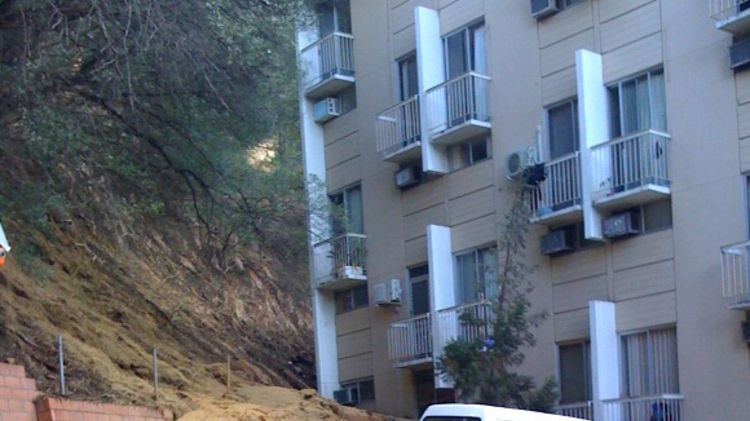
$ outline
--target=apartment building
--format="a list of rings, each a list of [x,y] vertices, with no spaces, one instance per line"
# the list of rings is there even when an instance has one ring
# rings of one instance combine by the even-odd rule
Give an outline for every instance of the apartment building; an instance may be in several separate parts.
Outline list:
[[[538,344],[527,351],[522,371],[539,380],[555,375],[561,388],[559,412],[593,420],[738,420],[750,418],[750,276],[750,0],[311,0],[311,22],[299,29],[301,133],[307,175],[322,185],[337,214],[311,213],[310,266],[319,392],[340,401],[397,416],[416,417],[429,403],[453,400],[451,382],[436,374],[435,363],[447,340],[475,335],[459,322],[460,313],[480,310],[493,292],[497,264],[495,250],[519,171],[543,167],[545,178],[528,198],[530,226],[527,244],[533,311],[547,311],[551,317],[535,331]]]

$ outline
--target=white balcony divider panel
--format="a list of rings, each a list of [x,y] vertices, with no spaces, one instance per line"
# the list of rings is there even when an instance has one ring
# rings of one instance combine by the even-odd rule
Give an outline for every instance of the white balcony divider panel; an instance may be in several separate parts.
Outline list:
[[[398,366],[431,358],[432,354],[432,330],[431,326],[432,320],[431,315],[428,313],[405,320],[393,323],[389,327],[387,333],[389,357]]]
[[[338,352],[336,345],[335,302],[333,294],[319,290],[316,286],[314,277],[311,277],[312,309],[313,313],[317,382],[317,389],[320,395],[332,399],[334,390],[339,389]],[[313,116],[313,104],[304,95],[305,85],[300,83],[298,96],[299,100],[305,179],[317,178],[324,183],[326,178],[324,133],[322,126],[315,123]],[[317,267],[323,269],[327,265],[331,265],[330,259],[322,260],[328,251],[312,247],[317,238],[325,238],[330,236],[330,215],[326,214],[308,213],[308,222],[312,232],[309,245],[309,272],[313,274]],[[300,28],[297,33],[297,45],[306,45],[317,36],[309,24]],[[309,63],[302,62],[299,50],[297,62],[303,67],[299,70],[304,72]],[[318,201],[319,197],[310,197],[309,201]],[[307,192],[312,196],[315,192],[311,190]],[[330,272],[330,266],[326,270]]]
[[[403,102],[380,113],[375,120],[376,145],[377,151],[385,157],[395,154],[400,150],[404,149],[421,140],[419,96],[415,96]]]
[[[599,416],[603,413],[603,400],[616,399],[620,396],[620,383],[619,355],[620,343],[616,328],[615,304],[611,302],[599,301],[589,301],[589,310],[591,353],[592,391],[594,406],[594,411],[597,421],[620,421],[616,412],[611,414],[612,418]]]
[[[433,358],[437,360],[442,352],[442,346],[445,342],[442,335],[451,335],[447,332],[441,332],[438,322],[438,311],[455,306],[456,302],[454,275],[454,261],[451,249],[451,233],[449,227],[434,225],[426,226],[429,273],[429,282],[430,304],[432,319]],[[435,371],[435,388],[449,388],[453,385],[445,380]]]
[[[682,406],[683,396],[676,394],[665,394],[661,395],[634,398],[605,400],[602,405],[603,410],[595,416],[597,421],[652,421],[650,420],[678,421],[686,419],[682,416]]]
[[[608,99],[608,93],[603,80],[602,59],[600,55],[584,49],[579,49],[575,53],[578,102],[578,114],[580,134],[580,154],[582,185],[582,208],[584,220],[584,230],[585,238],[590,239],[603,240],[601,229],[601,222],[602,216],[592,203],[592,163],[591,148],[608,141],[610,132],[609,124]]]
[[[320,286],[332,280],[337,277],[337,270],[347,267],[361,268],[361,273],[366,274],[365,260],[365,248],[366,234],[347,233],[317,243],[312,247],[315,248],[314,255],[316,265],[313,269],[314,278],[316,286]]]
[[[300,54],[300,61],[302,68],[302,85],[306,89],[316,85],[336,75],[347,76],[354,76],[353,36],[352,35],[339,32],[334,32],[314,42],[303,49]]]
[[[593,401],[587,401],[585,402],[569,404],[559,405],[555,408],[555,412],[559,415],[589,420],[593,420]]]
[[[596,200],[608,195],[649,185],[663,186],[667,188],[669,184],[667,159],[670,135],[653,130],[647,130],[607,142],[593,147],[591,151],[592,181],[591,190],[592,199]]]
[[[450,80],[429,89],[425,92],[424,106],[426,110],[426,129],[430,138],[446,130],[472,120],[489,121],[489,106],[488,97],[489,77],[473,72],[469,72]]]
[[[423,99],[420,109],[421,132],[427,136],[426,124],[426,108],[431,107],[437,109],[442,105],[445,115],[445,98],[440,98],[434,106],[425,103],[423,93],[444,81],[444,62],[442,41],[440,32],[439,15],[437,11],[425,7],[419,6],[414,9],[414,16],[416,36],[416,51],[417,59],[419,92]],[[442,147],[433,144],[424,138],[421,149],[423,172],[447,173],[449,169],[446,155]]]
[[[538,188],[532,196],[530,203],[532,215],[536,218],[548,213],[581,204],[581,184],[580,153],[576,151],[545,163],[546,179],[539,184]]]
[[[729,308],[750,308],[750,262],[749,258],[750,252],[750,241],[722,247],[721,251],[722,259],[722,290],[723,296]]]

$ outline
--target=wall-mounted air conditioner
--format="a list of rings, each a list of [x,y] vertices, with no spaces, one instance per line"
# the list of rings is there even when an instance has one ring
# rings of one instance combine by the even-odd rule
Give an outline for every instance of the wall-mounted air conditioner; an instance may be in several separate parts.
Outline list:
[[[558,11],[557,0],[531,0],[531,16],[539,20],[551,15]]]
[[[413,186],[419,182],[419,175],[417,169],[413,166],[407,166],[397,171],[394,176],[395,184],[398,188],[403,189]]]
[[[346,405],[354,405],[359,403],[359,393],[357,388],[353,387],[347,387],[334,391],[334,398],[339,404]]]
[[[541,237],[541,252],[545,255],[555,255],[575,250],[574,249],[574,237],[572,229],[563,228],[551,231],[547,234]]]
[[[750,65],[750,37],[744,39],[734,43],[730,48],[730,66],[733,70],[738,71],[744,69]]]
[[[399,279],[392,279],[387,282],[380,282],[373,285],[373,297],[375,304],[379,306],[400,305],[401,303],[401,293],[402,293],[400,281]]]
[[[605,238],[611,239],[638,234],[641,232],[640,225],[640,216],[638,212],[634,211],[629,211],[611,215],[602,220],[602,233]]]
[[[324,123],[336,117],[340,116],[341,112],[339,100],[336,98],[328,97],[314,104],[313,111],[314,119],[316,123]]]
[[[538,163],[538,157],[536,147],[528,147],[528,148],[508,154],[506,161],[506,168],[509,178],[518,178],[523,174],[524,170]]]

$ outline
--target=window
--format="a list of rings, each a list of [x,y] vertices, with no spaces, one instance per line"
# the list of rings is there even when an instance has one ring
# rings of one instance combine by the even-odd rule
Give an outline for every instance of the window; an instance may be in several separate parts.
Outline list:
[[[443,42],[445,61],[445,73],[447,81],[453,79],[467,72],[472,71],[482,74],[487,74],[487,68],[485,50],[485,30],[484,23],[481,22],[461,29],[445,37]]]
[[[336,314],[346,313],[357,309],[367,307],[369,303],[368,289],[366,285],[359,285],[359,286],[343,291],[335,292]]]
[[[745,187],[745,214],[748,238],[750,238],[750,175],[744,175]]]
[[[456,256],[458,299],[460,303],[473,303],[485,298],[491,298],[497,296],[497,257],[495,248],[490,247],[480,248]]]
[[[404,101],[418,94],[418,83],[416,54],[412,53],[397,61],[399,76],[399,100]]]
[[[429,274],[427,265],[423,265],[415,268],[409,269],[410,288],[411,300],[411,314],[415,316],[425,314],[430,312],[429,287]]]
[[[588,0],[557,0],[557,5],[560,10],[570,7],[574,5],[583,3],[587,1]]]
[[[336,206],[333,211],[332,222],[334,234],[353,233],[364,233],[363,220],[363,208],[361,187],[357,185],[344,189],[343,191],[330,195],[330,201]]]
[[[559,364],[560,400],[560,404],[566,404],[584,402],[592,399],[590,343],[587,341],[561,345],[558,346]]]
[[[357,398],[356,401],[362,403],[360,402],[375,401],[375,395],[374,382],[372,378],[366,379],[344,383],[341,384],[342,388],[353,388]]]
[[[650,129],[667,131],[664,77],[662,70],[650,71],[630,79],[622,81],[609,87],[611,137],[616,138]]]
[[[577,110],[577,100],[573,99],[547,109],[548,133],[550,159],[555,159],[572,153],[579,150],[579,140]]]
[[[679,392],[676,331],[674,327],[663,329],[653,329],[621,336],[622,351],[623,387],[622,386],[623,395],[627,397],[650,396]]]
[[[315,6],[315,10],[318,20],[319,37],[322,38],[336,32],[351,34],[352,30],[351,25],[350,7],[349,0],[331,0],[329,1],[320,3]]]
[[[469,166],[486,159],[490,157],[490,144],[489,139],[485,138],[470,140],[460,144],[459,144],[448,147],[447,153],[451,169],[456,170]]]
[[[356,96],[356,92],[353,86],[346,89],[337,94],[337,98],[339,102],[340,106],[340,111],[342,115],[347,113],[357,108]]]
[[[623,212],[635,212],[637,215],[639,227],[643,227],[643,233],[649,233],[671,228],[672,226],[671,201],[670,198],[649,203],[629,209]]]

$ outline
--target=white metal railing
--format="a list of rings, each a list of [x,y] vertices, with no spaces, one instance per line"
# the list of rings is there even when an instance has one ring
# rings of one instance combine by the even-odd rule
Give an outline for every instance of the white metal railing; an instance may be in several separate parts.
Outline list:
[[[650,184],[669,186],[668,173],[668,146],[670,138],[668,134],[652,130],[648,130],[616,139],[591,148],[592,172],[592,196],[596,198]]]
[[[478,302],[460,305],[440,310],[437,313],[437,331],[439,348],[442,349],[449,341],[458,339],[469,342],[477,340],[484,340],[493,336],[493,330],[494,312],[490,302],[482,300]]]
[[[750,240],[742,243],[726,246],[721,248],[722,262],[722,290],[723,296],[730,308],[744,306],[750,307],[750,263],[749,259],[750,251]]]
[[[432,353],[431,318],[429,313],[418,316],[391,324],[387,331],[387,335],[389,354],[390,359],[395,361],[402,362],[413,361],[431,357]]]
[[[537,189],[533,190],[530,200],[530,209],[533,217],[541,217],[548,213],[576,205],[581,204],[581,183],[580,152],[574,152],[545,163],[545,180],[539,183]]]
[[[555,407],[555,412],[559,415],[589,420],[593,420],[593,405],[592,401],[585,401],[585,402],[566,404],[559,405]]]
[[[302,78],[305,87],[308,88],[336,75],[354,76],[353,35],[337,32],[335,32],[320,39],[301,50],[300,56],[300,60],[303,72]]]
[[[489,108],[488,97],[489,77],[474,72],[470,72],[440,84],[426,91],[424,96],[423,107],[427,107],[426,112],[426,128],[431,136],[432,135],[471,120],[489,121]]]
[[[420,113],[418,96],[415,96],[403,102],[380,113],[375,120],[376,141],[377,151],[387,156],[416,142],[420,141]]]
[[[723,21],[742,12],[750,9],[750,0],[710,0],[709,5],[709,13],[710,17],[718,21]]]
[[[366,234],[347,233],[320,242],[313,245],[313,255],[315,256],[314,267],[314,277],[317,285],[321,285],[328,282],[337,276],[339,270],[345,267],[349,267],[358,268],[360,273],[366,274],[365,260],[366,261],[365,250]]]
[[[682,421],[681,404],[684,396],[676,394],[664,394],[654,396],[631,398],[608,400],[603,401],[602,406],[602,414],[596,416],[597,421]]]

